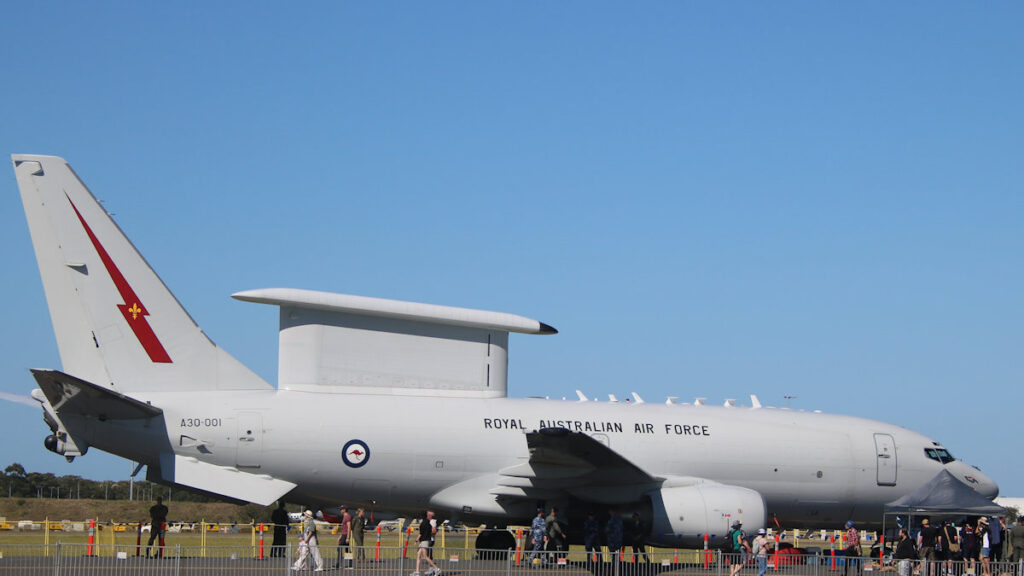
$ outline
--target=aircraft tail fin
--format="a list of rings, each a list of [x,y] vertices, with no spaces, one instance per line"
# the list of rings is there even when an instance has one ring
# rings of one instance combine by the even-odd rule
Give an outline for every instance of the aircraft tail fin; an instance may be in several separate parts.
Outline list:
[[[271,386],[210,341],[63,158],[14,154],[12,158],[53,324],[64,372],[93,383],[114,387],[123,392],[147,390],[258,389]]]

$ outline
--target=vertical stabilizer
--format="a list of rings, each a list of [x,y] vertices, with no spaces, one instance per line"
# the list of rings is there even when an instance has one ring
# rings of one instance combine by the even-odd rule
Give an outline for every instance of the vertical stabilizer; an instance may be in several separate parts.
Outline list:
[[[151,390],[256,389],[270,386],[208,339],[62,157],[13,154],[12,158],[50,311],[64,372],[95,384],[109,385],[124,392]]]

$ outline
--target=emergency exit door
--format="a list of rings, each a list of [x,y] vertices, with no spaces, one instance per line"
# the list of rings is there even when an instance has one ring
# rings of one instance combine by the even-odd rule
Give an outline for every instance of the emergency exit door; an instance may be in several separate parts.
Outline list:
[[[877,484],[881,486],[895,486],[897,482],[897,459],[894,440],[892,436],[888,434],[875,434],[874,437],[876,447],[877,477]]]

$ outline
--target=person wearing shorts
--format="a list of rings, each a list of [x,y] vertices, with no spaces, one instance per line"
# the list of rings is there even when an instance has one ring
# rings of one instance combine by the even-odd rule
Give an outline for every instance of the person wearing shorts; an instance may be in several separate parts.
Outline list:
[[[434,515],[433,511],[427,510],[420,524],[416,562],[416,569],[412,576],[421,576],[420,567],[422,560],[429,564],[431,568],[426,572],[426,576],[439,576],[441,571],[431,558],[429,553],[436,529],[435,524],[432,522]]]

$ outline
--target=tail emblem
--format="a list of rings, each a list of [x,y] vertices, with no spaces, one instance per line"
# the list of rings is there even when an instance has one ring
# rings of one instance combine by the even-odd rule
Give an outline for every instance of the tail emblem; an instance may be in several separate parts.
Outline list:
[[[82,216],[70,197],[66,196],[117,289],[125,303],[117,306],[140,343],[154,363],[172,363],[171,359],[145,318],[149,314],[140,300]],[[128,302],[132,303],[129,308]]]

